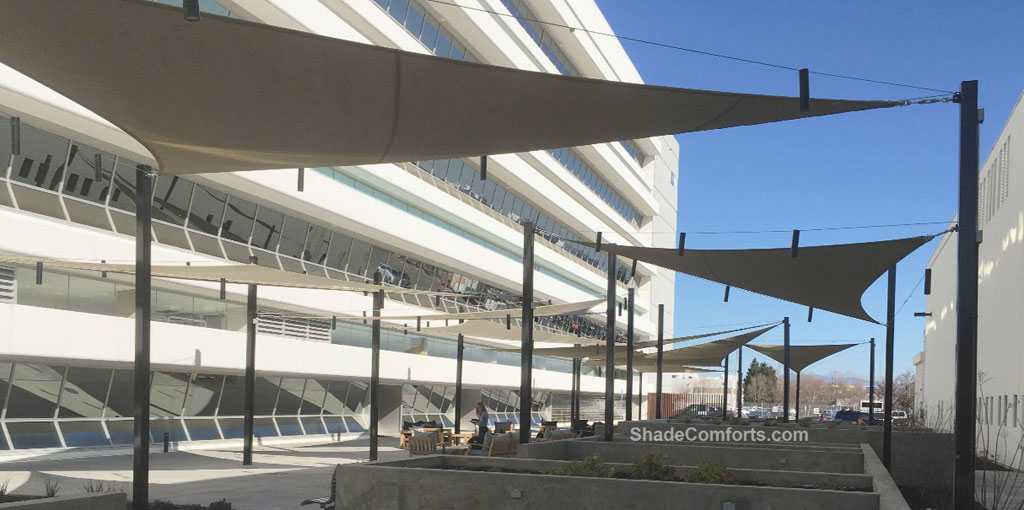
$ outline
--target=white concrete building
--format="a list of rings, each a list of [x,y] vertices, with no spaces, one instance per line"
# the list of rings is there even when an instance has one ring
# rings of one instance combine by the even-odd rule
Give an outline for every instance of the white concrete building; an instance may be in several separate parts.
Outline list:
[[[606,258],[561,239],[594,239],[599,231],[606,241],[645,246],[674,244],[678,174],[678,144],[671,136],[554,150],[490,156],[487,181],[479,180],[477,160],[421,161],[398,165],[306,169],[304,192],[296,190],[296,169],[157,178],[154,197],[154,263],[249,261],[285,270],[363,281],[379,269],[388,284],[439,291],[477,292],[479,298],[437,301],[388,294],[386,313],[426,314],[520,305],[522,221],[533,220],[542,231],[536,246],[535,298],[560,304],[604,296]],[[134,295],[131,279],[45,269],[40,285],[34,268],[0,263],[0,449],[53,448],[130,444]],[[134,167],[157,164],[142,145],[102,118],[8,67],[0,65],[0,254],[109,262],[134,260]],[[593,0],[455,0],[466,8],[425,0],[203,0],[204,11],[332,37],[528,70],[634,82],[642,80],[618,40],[528,22],[529,17],[609,33],[611,29]],[[154,280],[152,440],[161,441],[165,432],[175,441],[229,440],[241,437],[246,288],[230,285],[223,301],[215,284]],[[366,427],[365,388],[369,372],[369,327],[321,319],[260,317],[257,354],[256,435],[263,438],[359,433]],[[453,421],[454,342],[411,331],[387,330],[382,341],[382,432],[396,429],[402,420]],[[516,420],[519,356],[469,345],[466,351],[464,410],[483,399],[497,419]],[[264,288],[259,291],[261,314],[358,316],[370,309],[370,298],[357,293]],[[675,273],[641,263],[634,280],[627,260],[619,267],[620,297],[632,280],[637,286],[637,335],[640,340],[656,335],[658,304],[666,304],[665,331],[671,336]],[[535,362],[535,411],[542,416],[561,415],[569,400],[570,360],[538,358]],[[602,336],[602,316],[541,318],[537,327]],[[603,394],[604,383],[588,367],[581,383],[585,393]],[[12,117],[20,118],[20,154],[12,152]],[[131,76],[136,70],[96,69]]]
[[[1024,437],[1024,142],[1024,95],[1017,103],[995,144],[980,168],[979,227],[983,233],[979,248],[978,403],[979,449],[1005,463],[1012,462],[1013,452]],[[926,311],[931,314],[925,325],[924,350],[914,357],[916,372],[916,408],[925,423],[942,430],[952,431],[955,384],[956,290],[956,233],[943,237],[929,263],[932,273],[932,289],[926,301]]]

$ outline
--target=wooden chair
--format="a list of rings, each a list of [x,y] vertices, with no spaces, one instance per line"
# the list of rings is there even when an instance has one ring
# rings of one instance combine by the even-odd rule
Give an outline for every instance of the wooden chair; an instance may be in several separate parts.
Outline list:
[[[487,455],[491,457],[505,457],[509,456],[516,441],[515,437],[500,437],[492,440],[489,448],[488,449]]]
[[[410,456],[419,455],[428,455],[436,453],[438,443],[436,437],[437,436],[423,437],[416,437],[414,436],[407,441],[408,450]]]

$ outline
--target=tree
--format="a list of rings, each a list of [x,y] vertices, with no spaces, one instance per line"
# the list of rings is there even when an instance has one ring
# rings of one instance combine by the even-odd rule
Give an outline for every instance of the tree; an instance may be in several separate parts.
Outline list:
[[[772,403],[776,402],[778,398],[777,386],[778,376],[774,367],[769,366],[766,362],[758,362],[755,357],[752,361],[745,375],[743,382],[743,393],[744,403],[749,404]]]
[[[907,370],[894,377],[893,386],[893,394],[892,401],[893,409],[909,411],[914,408],[916,386],[913,372]],[[885,386],[884,379],[878,382],[877,387],[876,398],[880,400],[884,398]]]

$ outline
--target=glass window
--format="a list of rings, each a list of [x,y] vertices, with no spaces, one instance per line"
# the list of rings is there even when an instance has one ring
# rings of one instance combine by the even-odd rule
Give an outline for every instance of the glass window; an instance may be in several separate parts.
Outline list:
[[[192,440],[219,440],[221,437],[214,419],[193,419],[185,421],[186,427]]]
[[[60,423],[60,428],[64,438],[65,443],[67,447],[105,446],[109,444],[100,422],[96,421],[72,421]]]
[[[104,405],[112,371],[111,369],[105,369],[81,367],[69,367],[66,380],[61,398],[61,406],[59,412],[59,418],[73,418],[84,417],[93,418],[102,416]]]
[[[13,180],[53,191],[58,190],[62,179],[69,147],[69,140],[46,132],[22,121],[20,130],[21,138],[21,154],[14,157],[11,172]]]
[[[154,372],[151,382],[150,407],[150,415],[156,417],[176,417],[181,415],[184,403],[186,388],[188,384],[188,374]]]
[[[11,136],[10,117],[0,114],[0,181],[5,180],[7,167],[10,162],[11,152]]]
[[[115,166],[115,173],[113,179],[113,190],[109,200],[111,206],[128,212],[134,212],[136,209],[136,193],[135,188],[137,163],[129,159],[122,157],[118,157]]]
[[[409,4],[407,0],[392,0],[388,8],[388,11],[395,20],[400,24],[404,24],[409,8]]]
[[[55,424],[51,421],[43,422],[10,422],[6,424],[14,447],[19,449],[40,448],[57,448],[61,447],[60,440],[56,431]]]
[[[189,228],[212,235],[217,235],[223,219],[227,197],[225,193],[196,184],[189,214]]]
[[[331,231],[323,227],[311,225],[306,242],[306,246],[303,252],[303,259],[309,261],[322,265],[324,265],[329,251],[329,247],[332,235]]]
[[[73,142],[71,147],[67,172],[67,178],[62,191],[65,195],[97,203],[105,203],[109,189],[115,157],[111,154],[77,142]],[[96,155],[100,156],[100,175],[101,181],[96,182]]]
[[[6,418],[53,418],[55,412],[58,395],[66,367],[31,364],[15,363],[13,386],[10,391]]]
[[[68,309],[74,311],[105,315],[115,315],[117,306],[116,286],[113,282],[79,277],[68,277]]]
[[[257,212],[256,220],[251,241],[251,245],[270,251],[276,251],[280,236],[282,225],[284,221],[284,215],[268,207],[260,206]]]
[[[356,412],[360,411],[366,402],[367,392],[367,386],[365,383],[357,382],[351,382],[349,385],[349,390],[346,397],[345,404],[348,409]]]
[[[331,238],[326,264],[329,267],[345,271],[349,253],[352,243],[352,238],[340,233],[334,232]]]
[[[437,38],[439,23],[429,13],[424,20],[422,32],[420,38],[424,45],[431,51],[433,51]]]
[[[323,405],[328,381],[322,380],[313,380],[311,379],[307,381],[302,403],[301,405],[300,414],[305,415],[317,415],[321,413],[321,406]]]
[[[448,57],[452,46],[452,36],[449,31],[442,27],[439,32],[434,50],[435,54],[440,57]]]
[[[387,284],[394,285],[398,284],[399,278],[388,264],[391,252],[388,250],[375,246],[371,249],[368,265],[368,272],[367,276],[372,278],[375,273],[379,271],[383,282]]]
[[[241,243],[248,243],[256,214],[256,205],[250,202],[232,196],[228,199],[220,234],[222,238]]]
[[[225,379],[223,395],[220,399],[220,407],[217,416],[242,416],[244,412],[244,376],[227,375]],[[264,377],[258,376],[255,383],[254,402],[254,414],[258,416],[266,416],[272,414],[273,409],[277,396],[280,378],[274,377]],[[229,433],[224,430],[225,436]]]
[[[134,402],[133,398],[134,376],[134,372],[130,370],[119,369],[114,371],[113,380],[107,405],[106,417],[129,417],[133,416]],[[113,429],[110,434],[113,436]],[[129,433],[129,443],[131,442]]]
[[[370,245],[362,241],[354,239],[352,244],[350,256],[346,271],[361,276],[370,276],[368,272],[368,261],[371,249]]]
[[[276,408],[275,415],[295,415],[299,412],[305,380],[300,378],[283,378],[281,381],[281,390],[279,394]]]
[[[36,271],[33,269],[15,268],[15,273],[17,280],[17,302],[24,305],[58,309],[67,309],[68,303],[68,276],[44,271],[42,285],[36,285]]]
[[[301,258],[304,245],[309,228],[309,222],[297,219],[290,216],[286,216],[282,230],[279,253],[294,258]]]
[[[424,23],[424,13],[414,4],[410,4],[406,21],[405,22],[405,26],[408,32],[414,37],[419,38]]]
[[[158,178],[154,189],[153,204],[153,219],[163,221],[177,225],[184,225],[192,193],[193,183],[175,175],[163,175]]]
[[[167,434],[169,441],[178,442],[188,440],[180,421],[176,419],[165,419],[151,419],[150,424],[150,437],[152,442],[158,444],[162,442],[165,434]]]
[[[192,379],[187,392],[184,405],[183,416],[213,416],[216,410],[221,387],[223,380],[223,376],[207,374],[196,374]]]

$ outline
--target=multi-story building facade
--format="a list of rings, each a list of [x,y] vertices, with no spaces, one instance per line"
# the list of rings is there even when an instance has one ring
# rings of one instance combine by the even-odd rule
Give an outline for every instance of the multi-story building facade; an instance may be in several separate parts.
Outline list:
[[[601,298],[606,290],[606,257],[565,240],[602,238],[613,243],[669,246],[674,242],[679,147],[671,136],[489,157],[488,180],[480,180],[477,160],[416,161],[403,164],[307,169],[303,192],[296,189],[296,169],[187,176],[159,176],[154,186],[154,263],[247,263],[254,255],[260,265],[362,282],[379,270],[388,284],[427,290],[472,293],[472,297],[443,299],[387,294],[385,313],[415,315],[521,306],[523,222],[537,224],[535,295],[539,301],[561,303]],[[0,448],[53,448],[130,444],[134,295],[131,278],[44,269],[40,283],[34,267],[0,263]],[[134,260],[134,166],[156,162],[139,143],[103,119],[12,69],[0,65],[0,254],[109,262]],[[592,0],[497,0],[448,3],[419,0],[203,0],[204,12],[366,43],[529,70],[635,82],[642,80],[618,40],[531,22],[537,18],[608,33],[612,30]],[[327,316],[360,316],[372,307],[363,294],[267,287],[260,290],[257,359],[256,434],[264,440],[353,435],[366,428],[366,385],[369,373],[369,327],[341,320],[334,328]],[[246,288],[229,284],[223,300],[216,285],[158,279],[153,281],[152,436],[159,442],[166,432],[173,441],[235,440],[241,437]],[[401,420],[454,421],[455,342],[394,325],[383,332],[381,416],[396,429]],[[519,354],[494,351],[467,339],[463,410],[482,400],[497,419],[518,419]],[[636,329],[639,340],[656,335],[658,304],[666,304],[665,331],[672,332],[674,273],[640,263],[635,276],[626,260],[618,266],[619,297],[636,285]],[[571,381],[570,360],[538,357],[534,363],[536,416],[563,416]],[[539,318],[537,328],[602,336],[603,316]],[[588,367],[581,388],[593,398],[603,393],[604,381]],[[13,155],[11,117],[20,118],[20,152]],[[96,69],[131,76],[136,70]]]
[[[1001,463],[1020,465],[1019,447],[1024,441],[1024,288],[1024,194],[1024,95],[1015,106],[996,142],[980,168],[978,227],[983,233],[979,249],[978,391],[978,449]],[[952,431],[955,397],[955,378],[951,377],[955,366],[956,317],[956,232],[944,235],[929,262],[932,273],[932,288],[926,302],[927,319],[924,334],[924,349],[914,359],[916,374],[916,411],[926,424],[942,430]]]

